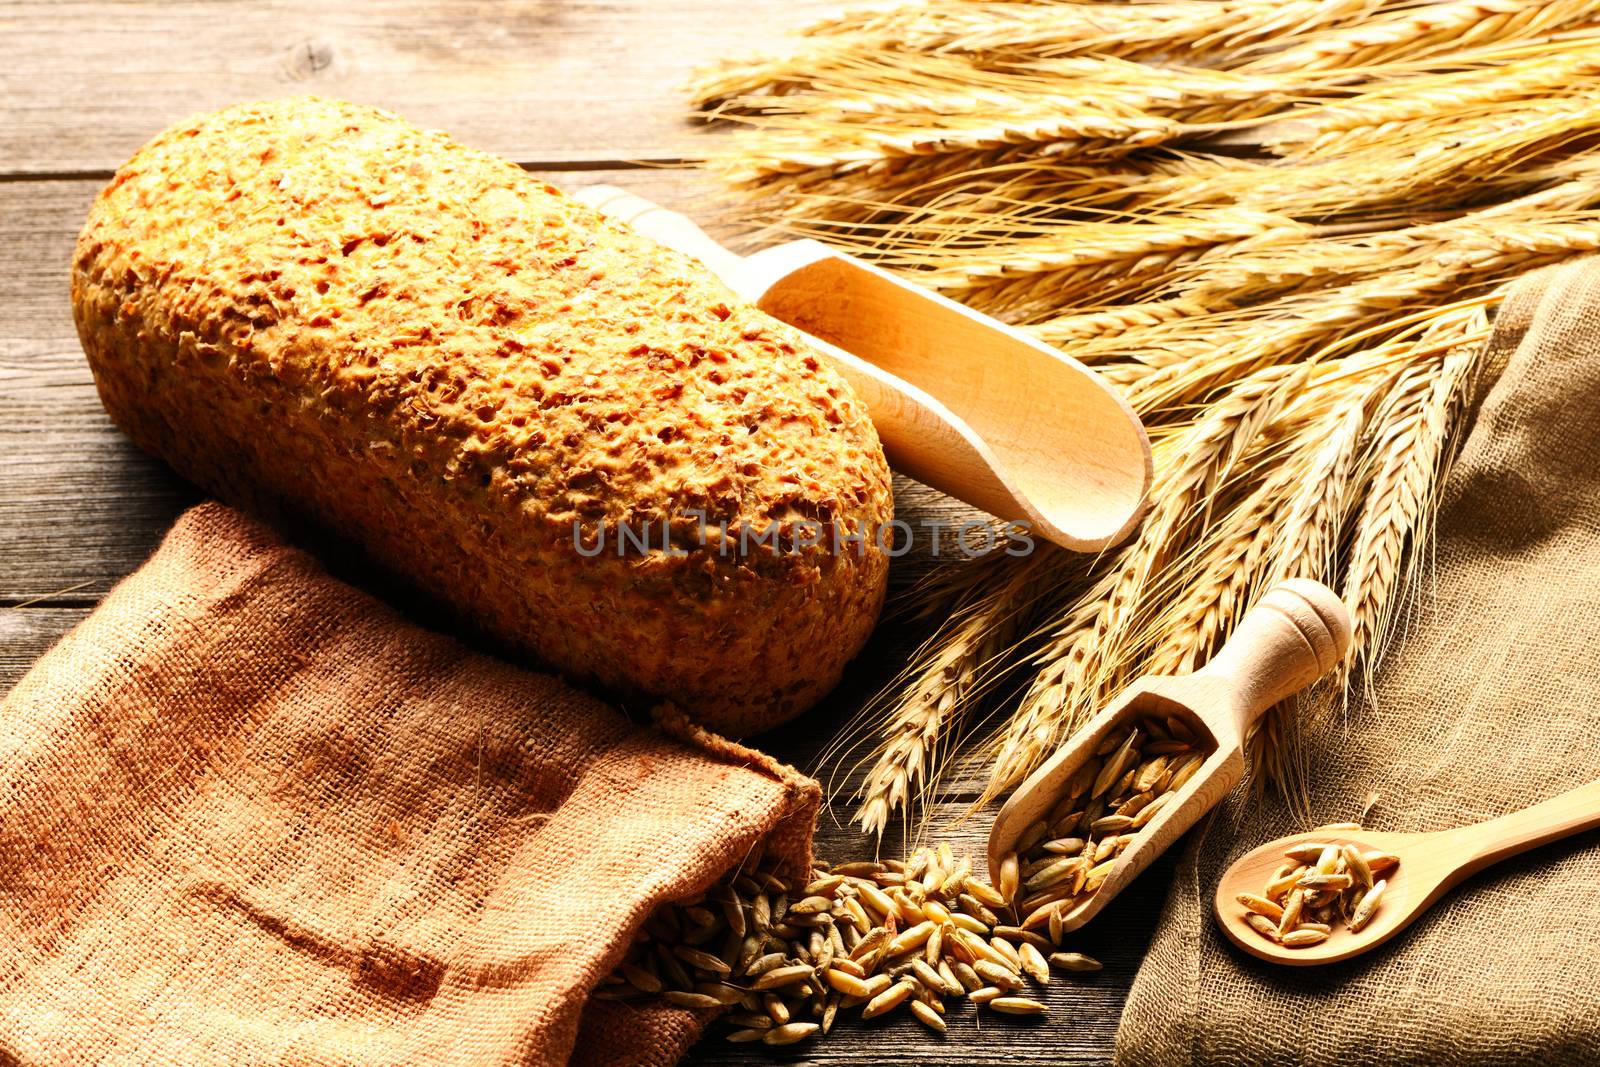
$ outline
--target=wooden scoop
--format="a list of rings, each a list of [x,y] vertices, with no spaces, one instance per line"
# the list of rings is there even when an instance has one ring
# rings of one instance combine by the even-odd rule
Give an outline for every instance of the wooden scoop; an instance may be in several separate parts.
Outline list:
[[[1024,832],[1053,809],[1076,770],[1090,758],[1107,734],[1149,715],[1178,717],[1210,751],[1201,766],[1126,847],[1098,890],[1061,913],[1063,930],[1075,929],[1086,923],[1239,782],[1245,770],[1244,742],[1253,723],[1264,711],[1307,686],[1341,662],[1350,642],[1350,620],[1344,605],[1331,589],[1310,580],[1292,579],[1272,587],[1243,618],[1226,643],[1202,670],[1186,676],[1148,676],[1138,680],[1084,727],[1017,789],[998,813],[989,838],[988,856],[991,875],[1000,885],[1002,860],[1013,851]]]
[[[1026,334],[812,240],[789,242],[743,258],[723,248],[687,218],[613,186],[595,186],[577,191],[577,199],[669,247],[699,260],[742,297],[807,334],[862,397],[892,465],[906,474],[1003,519],[1026,523],[1034,534],[1074,551],[1097,551],[1121,540],[1138,521],[1151,477],[1151,454],[1142,424],[1122,399],[1092,371]]]
[[[1214,908],[1224,932],[1240,948],[1263,959],[1296,967],[1338,962],[1370,950],[1403,930],[1457,883],[1488,866],[1542,844],[1600,826],[1600,782],[1592,782],[1525,809],[1484,822],[1444,831],[1421,833],[1357,831],[1312,832],[1281,838],[1251,850],[1228,868],[1218,886]],[[1304,842],[1353,843],[1365,852],[1378,851],[1399,857],[1399,865],[1379,875],[1387,883],[1371,920],[1354,934],[1337,922],[1328,940],[1303,948],[1287,948],[1268,940],[1245,925],[1239,893],[1258,894],[1284,861],[1284,851]]]

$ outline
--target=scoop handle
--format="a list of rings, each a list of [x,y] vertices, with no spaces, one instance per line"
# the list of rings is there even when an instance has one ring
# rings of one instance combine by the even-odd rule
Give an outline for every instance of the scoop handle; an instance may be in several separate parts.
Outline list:
[[[686,216],[666,209],[644,198],[615,186],[595,185],[578,190],[573,194],[574,198],[613,220],[619,222],[667,247],[698,260],[731,287],[742,294],[749,268],[742,257],[726,249]]]
[[[1283,581],[1269,590],[1245,615],[1222,648],[1199,673],[1226,685],[1232,691],[1240,735],[1267,709],[1311,684],[1343,661],[1351,639],[1350,615],[1337,593],[1318,582],[1299,578]]]

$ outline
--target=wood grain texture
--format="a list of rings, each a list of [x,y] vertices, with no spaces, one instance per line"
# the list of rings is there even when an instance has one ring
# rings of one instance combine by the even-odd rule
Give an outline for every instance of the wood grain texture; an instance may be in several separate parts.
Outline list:
[[[463,141],[523,163],[576,164],[595,161],[668,159],[705,151],[705,136],[683,119],[681,87],[694,65],[776,43],[781,34],[832,5],[816,0],[731,3],[727,0],[479,0],[244,0],[229,3],[36,0],[0,6],[0,30],[7,42],[7,62],[0,66],[0,167],[13,174],[58,175],[107,173],[162,127],[185,116],[244,100],[311,92],[391,108],[420,124],[449,129]]]
[[[66,269],[78,227],[103,179],[161,126],[193,112],[252,97],[314,91],[386,106],[516,160],[561,185],[614,183],[702,221],[715,215],[714,187],[693,171],[618,168],[626,160],[674,158],[705,150],[707,135],[681,119],[678,84],[692,65],[749,48],[783,48],[775,32],[837,5],[833,0],[517,0],[501,4],[455,0],[209,2],[166,0],[132,3],[35,1],[0,5],[8,61],[0,67],[0,351],[0,691],[8,690],[35,658],[70,629],[115,582],[139,565],[198,492],[122,439],[101,409],[71,323]],[[689,1058],[694,1064],[1089,1064],[1107,1061],[1121,1004],[1146,945],[1172,870],[1163,860],[1072,942],[1107,963],[1105,972],[1083,981],[1054,980],[1047,993],[1052,1015],[1043,1023],[984,1017],[980,1033],[966,1008],[954,1012],[950,1037],[938,1038],[907,1017],[862,1025],[849,1020],[829,1039],[790,1050],[751,1049],[708,1039]],[[832,698],[761,743],[776,755],[828,780],[835,768],[820,752],[874,690],[892,675],[927,631],[888,618]],[[964,819],[979,779],[957,773],[933,802],[924,832],[981,854],[987,817]],[[838,801],[818,828],[818,853],[832,860],[861,857],[873,849],[851,826],[847,797],[860,775],[843,773],[833,783]],[[897,512],[909,521],[959,521],[972,511],[908,479],[896,478]],[[895,562],[890,582],[901,588],[933,564],[922,551]],[[712,235],[747,251],[730,226],[712,227]],[[899,853],[904,837],[892,827],[884,853]]]

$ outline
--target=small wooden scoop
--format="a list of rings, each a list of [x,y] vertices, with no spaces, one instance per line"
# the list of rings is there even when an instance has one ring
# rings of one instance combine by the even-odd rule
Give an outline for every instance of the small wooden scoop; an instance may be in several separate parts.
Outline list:
[[[1224,932],[1240,948],[1263,959],[1295,967],[1339,962],[1370,950],[1403,930],[1457,883],[1488,866],[1532,848],[1600,825],[1600,782],[1592,782],[1525,809],[1484,822],[1444,831],[1421,833],[1357,831],[1312,832],[1281,838],[1248,852],[1228,868],[1218,886],[1214,908]],[[1286,948],[1268,940],[1245,925],[1239,893],[1258,893],[1283,862],[1286,849],[1305,842],[1352,843],[1366,852],[1377,851],[1398,856],[1400,863],[1382,876],[1387,883],[1374,916],[1355,934],[1337,923],[1328,940],[1308,947]]]
[[[999,811],[989,837],[988,856],[991,875],[999,886],[1001,865],[1028,827],[1050,813],[1075,771],[1092,755],[1105,736],[1148,715],[1176,716],[1211,749],[1201,766],[1128,845],[1096,892],[1061,913],[1062,928],[1069,931],[1085,924],[1240,781],[1245,769],[1244,743],[1253,722],[1269,708],[1314,682],[1342,660],[1350,642],[1350,621],[1344,605],[1331,589],[1310,580],[1292,579],[1273,586],[1243,618],[1226,643],[1202,670],[1188,676],[1140,678],[1083,728],[1017,789]]]
[[[577,191],[577,199],[669,247],[700,260],[736,292],[769,314],[806,332],[862,397],[892,465],[906,474],[1003,519],[1026,523],[1034,534],[1074,551],[1097,551],[1121,540],[1138,521],[1151,477],[1151,454],[1142,424],[1122,399],[1099,377],[1072,359],[1008,326],[811,240],[784,243],[743,258],[721,247],[689,219],[615,187],[595,186]]]

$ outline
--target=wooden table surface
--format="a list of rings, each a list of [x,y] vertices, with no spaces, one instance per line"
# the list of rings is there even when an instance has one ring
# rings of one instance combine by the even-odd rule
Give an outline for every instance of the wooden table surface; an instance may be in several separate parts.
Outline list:
[[[671,164],[705,151],[715,137],[685,120],[680,86],[693,65],[721,56],[784,46],[785,32],[833,5],[810,0],[391,0],[351,3],[324,0],[91,2],[0,3],[0,38],[7,42],[0,80],[0,562],[0,691],[9,689],[31,662],[148,555],[175,517],[200,494],[119,436],[100,407],[73,328],[68,299],[68,265],[74,238],[94,194],[120,163],[157,130],[183,116],[241,100],[311,91],[389,107],[424,125],[439,127],[568,187],[608,181],[705,219],[717,209],[706,177]],[[831,1037],[780,1053],[706,1040],[689,1058],[694,1063],[1084,1064],[1108,1061],[1121,1003],[1146,945],[1172,870],[1170,861],[1155,868],[1072,944],[1104,960],[1106,971],[1087,981],[1051,983],[1048,1019],[1016,1022],[985,1014],[981,1033],[969,1006],[955,1012],[949,1036],[939,1039],[906,1016],[870,1024],[842,1023]],[[891,676],[923,633],[889,621],[832,700],[761,743],[781,757],[825,776],[816,754],[876,686]],[[931,801],[928,833],[980,853],[987,818],[960,820],[974,794],[959,780]],[[831,860],[869,856],[874,846],[850,829],[846,778],[837,804],[818,829],[818,853]],[[896,508],[907,521],[964,511],[953,501],[899,478]],[[902,587],[930,562],[910,556],[895,563],[894,584]],[[897,852],[902,838],[892,831],[884,852]]]

